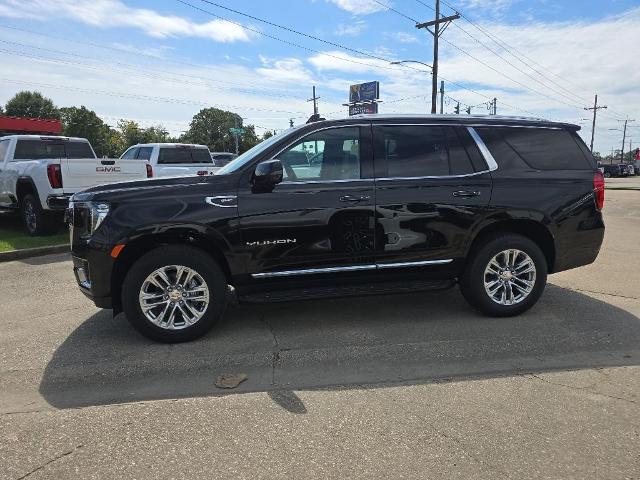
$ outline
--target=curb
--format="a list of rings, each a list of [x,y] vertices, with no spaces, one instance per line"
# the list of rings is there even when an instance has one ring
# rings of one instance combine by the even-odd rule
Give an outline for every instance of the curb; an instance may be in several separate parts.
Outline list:
[[[62,245],[58,245],[25,249],[8,251],[6,252],[0,252],[0,262],[5,262],[47,255],[70,252],[70,244],[64,244]]]

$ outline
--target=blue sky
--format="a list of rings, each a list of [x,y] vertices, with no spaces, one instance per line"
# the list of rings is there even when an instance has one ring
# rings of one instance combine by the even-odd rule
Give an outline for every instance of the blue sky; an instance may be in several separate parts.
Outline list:
[[[0,0],[0,104],[21,89],[38,89],[62,106],[85,104],[114,125],[119,117],[137,120],[144,125],[162,123],[175,135],[185,130],[192,115],[205,106],[215,106],[240,112],[246,122],[258,125],[258,130],[286,128],[291,117],[299,124],[312,112],[307,100],[315,83],[320,97],[320,112],[330,117],[344,116],[349,84],[372,80],[381,81],[382,112],[428,112],[431,73],[419,65],[395,68],[387,60],[413,59],[431,63],[432,40],[427,32],[417,30],[409,18],[423,21],[433,18],[433,0],[278,0],[268,1],[216,0],[220,4],[353,49],[347,50],[271,26],[199,0],[184,0],[202,11],[176,1],[90,0]],[[583,124],[585,138],[590,135],[589,113],[581,109],[590,104],[596,91],[609,109],[601,114],[595,148],[604,151],[617,148],[621,118],[640,116],[640,55],[637,50],[640,0],[443,0],[443,15],[452,13],[451,5],[473,23],[461,18],[443,34],[441,73],[447,94],[445,112],[451,112],[458,101],[473,108],[473,113],[487,113],[486,102],[497,96],[499,114],[532,115]]]

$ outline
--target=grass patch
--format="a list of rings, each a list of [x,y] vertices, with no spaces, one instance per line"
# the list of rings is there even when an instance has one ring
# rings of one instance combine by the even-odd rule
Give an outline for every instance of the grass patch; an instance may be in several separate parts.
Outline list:
[[[69,243],[69,234],[67,229],[64,224],[60,221],[60,229],[52,235],[37,237],[32,237],[27,234],[20,216],[15,214],[2,213],[0,216],[0,252],[30,248],[67,244]]]

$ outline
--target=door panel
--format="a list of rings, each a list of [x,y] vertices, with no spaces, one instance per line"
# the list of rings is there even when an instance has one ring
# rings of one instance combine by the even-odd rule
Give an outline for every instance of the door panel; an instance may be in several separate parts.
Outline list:
[[[293,270],[336,268],[347,270],[373,264],[375,247],[374,232],[374,182],[372,178],[362,178],[372,171],[371,165],[372,159],[370,147],[367,132],[361,135],[360,127],[327,128],[303,137],[277,156],[283,164],[285,179],[270,192],[255,192],[250,185],[240,187],[238,202],[243,251],[247,260],[248,273],[264,278]],[[310,272],[296,272],[295,274],[315,275]]]
[[[466,131],[455,127],[420,125],[391,125],[374,127],[376,169],[386,175],[376,180],[376,227],[379,239],[376,256],[378,264],[448,260],[456,260],[462,256],[466,241],[473,226],[483,215],[490,202],[492,183],[488,167],[483,163],[479,151]]]

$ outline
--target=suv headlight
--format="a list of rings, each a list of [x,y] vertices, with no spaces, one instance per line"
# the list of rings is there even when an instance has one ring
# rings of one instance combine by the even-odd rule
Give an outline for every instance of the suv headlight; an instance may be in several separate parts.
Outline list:
[[[103,202],[90,205],[90,229],[89,234],[91,235],[96,231],[107,216],[110,210],[109,204]]]

